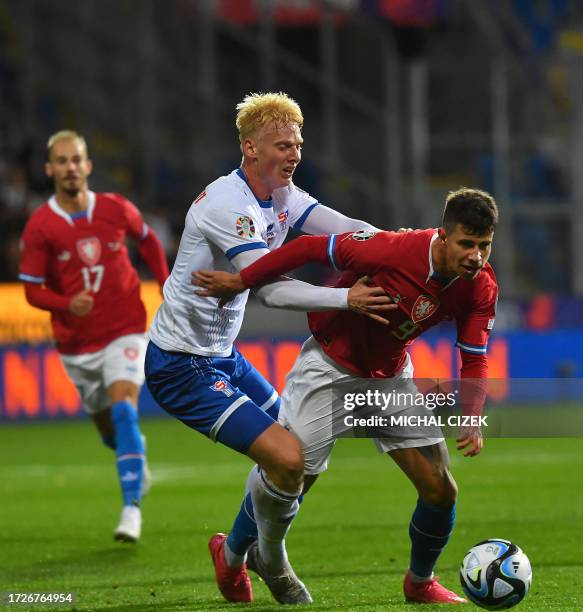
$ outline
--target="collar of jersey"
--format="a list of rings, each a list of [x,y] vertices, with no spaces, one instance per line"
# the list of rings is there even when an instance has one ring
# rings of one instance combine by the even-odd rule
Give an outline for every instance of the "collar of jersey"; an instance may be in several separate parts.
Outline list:
[[[433,242],[438,238],[438,232],[436,232],[431,238],[429,246],[429,251],[428,255],[429,263],[429,271],[426,283],[431,280],[437,282],[440,286],[443,291],[456,281],[460,277],[456,275],[453,279],[449,279],[441,276],[434,270],[432,256],[432,248]]]
[[[78,218],[79,213],[75,213],[72,216],[59,206],[59,205],[54,194],[49,200],[49,208],[56,214],[64,219],[69,225],[74,226],[73,219]],[[86,213],[88,222],[91,224],[96,200],[95,193],[89,190],[88,193],[88,203],[87,210],[82,212]]]
[[[253,194],[256,200],[260,207],[265,208],[273,208],[273,202],[271,198],[267,200],[263,200],[259,199],[250,186],[247,178],[241,167],[236,170],[237,175],[245,182]]]

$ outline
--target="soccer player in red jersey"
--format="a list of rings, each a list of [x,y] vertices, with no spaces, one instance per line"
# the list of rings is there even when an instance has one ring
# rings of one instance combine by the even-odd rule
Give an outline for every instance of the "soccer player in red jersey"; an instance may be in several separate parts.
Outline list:
[[[35,307],[50,311],[53,330],[60,357],[104,443],[116,451],[118,473],[123,497],[123,507],[119,524],[113,533],[116,540],[136,542],[141,534],[141,497],[149,485],[143,437],[140,432],[137,411],[139,389],[144,380],[146,312],[140,297],[140,280],[130,261],[125,241],[128,236],[138,241],[140,253],[161,287],[168,276],[168,269],[162,245],[133,204],[121,195],[110,193],[96,193],[88,189],[88,178],[92,169],[84,138],[74,131],[64,130],[53,134],[48,141],[48,160],[45,167],[47,175],[54,180],[55,194],[32,214],[25,227],[19,278],[24,282],[27,301]]]
[[[483,406],[487,373],[487,340],[494,323],[498,290],[494,272],[488,262],[498,217],[496,204],[490,195],[480,190],[464,188],[447,195],[441,228],[404,233],[363,231],[329,236],[304,236],[263,257],[237,274],[201,271],[194,274],[194,283],[204,288],[198,294],[229,299],[238,292],[261,285],[309,261],[318,261],[347,272],[339,282],[340,287],[352,283],[355,277],[365,275],[390,295],[399,308],[376,321],[343,311],[309,313],[308,318],[313,336],[305,343],[286,381],[279,421],[299,437],[305,456],[304,493],[308,490],[319,474],[324,471],[338,433],[331,425],[346,408],[339,402],[332,402],[334,391],[361,388],[363,379],[386,379],[397,390],[417,391],[412,381],[413,369],[407,349],[417,336],[445,319],[454,319],[457,326],[457,343],[461,356],[462,403],[467,414],[479,415]],[[453,529],[457,488],[449,469],[448,451],[443,439],[432,432],[423,437],[389,436],[374,440],[380,451],[388,453],[416,487],[419,497],[409,528],[412,545],[410,566],[403,582],[406,600],[427,603],[463,603],[463,599],[439,584],[433,573],[434,566]],[[461,430],[456,446],[467,456],[477,455],[484,445],[480,428]],[[248,565],[262,565],[255,545],[249,552]]]

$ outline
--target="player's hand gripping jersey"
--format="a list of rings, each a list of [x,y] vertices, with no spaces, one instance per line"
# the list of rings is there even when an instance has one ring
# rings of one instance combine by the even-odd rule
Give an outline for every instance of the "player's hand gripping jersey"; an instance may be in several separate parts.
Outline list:
[[[218,306],[218,300],[200,297],[194,293],[191,273],[202,268],[231,272],[236,271],[230,261],[239,254],[256,249],[275,249],[283,243],[290,227],[300,228],[317,203],[315,199],[293,185],[275,190],[268,201],[258,200],[249,187],[242,171],[238,169],[210,184],[195,200],[188,211],[177,258],[170,277],[164,288],[164,302],[157,313],[150,331],[150,338],[159,347],[168,351],[187,352],[205,356],[227,357],[231,352],[233,343],[240,329],[249,292],[242,293],[222,308]]]
[[[443,281],[434,273],[431,255],[431,245],[438,235],[435,228],[404,233],[362,231],[330,236],[302,237],[267,258],[263,258],[240,273],[246,286],[253,287],[262,284],[275,277],[308,261],[320,261],[346,273],[339,279],[337,286],[351,286],[357,277],[367,275],[388,293],[399,306],[398,310],[390,313],[388,327],[348,311],[308,313],[310,330],[325,352],[337,363],[362,377],[393,377],[405,364],[407,346],[422,333],[445,319],[455,319],[457,326],[457,345],[464,355],[486,355],[489,332],[493,328],[498,290],[493,270],[488,263],[474,281],[459,278]],[[474,376],[485,375],[479,367]]]
[[[125,241],[126,235],[146,244],[150,231],[136,207],[122,196],[116,194],[88,192],[88,210],[71,216],[59,206],[54,197],[34,212],[26,225],[23,236],[23,250],[19,278],[27,283],[45,284],[46,288],[65,298],[60,308],[51,309],[53,328],[59,352],[66,354],[78,354],[98,351],[120,336],[145,332],[146,312],[140,297],[140,283],[138,275],[130,261]],[[67,306],[70,297],[84,290],[90,291],[94,299],[94,306],[88,315],[80,317],[69,312]],[[147,262],[162,284],[166,275],[165,262],[152,266],[146,255]]]

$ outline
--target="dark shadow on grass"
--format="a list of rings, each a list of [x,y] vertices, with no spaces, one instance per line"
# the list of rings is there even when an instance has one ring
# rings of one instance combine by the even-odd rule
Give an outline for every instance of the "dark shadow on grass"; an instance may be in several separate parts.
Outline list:
[[[66,575],[89,575],[98,574],[103,571],[109,572],[112,566],[125,564],[135,558],[138,553],[137,546],[121,546],[102,549],[53,558],[43,560],[26,567],[13,568],[14,573],[18,578],[18,583],[39,579],[46,580],[47,575],[61,576]]]
[[[277,611],[281,612],[281,606],[277,604],[271,605],[243,604],[233,604],[212,599],[181,598],[176,600],[163,602],[158,601],[146,602],[141,602],[136,604],[116,605],[111,605],[107,604],[91,606],[91,610],[97,611],[120,612],[131,612],[143,610],[179,611],[184,610],[193,611],[206,610],[210,610],[214,612],[233,610],[248,610],[251,612],[273,612]],[[314,609],[313,606],[309,609]]]
[[[194,587],[198,585],[205,586],[211,586],[215,585],[214,576],[210,575],[203,577],[192,576],[177,578],[172,576],[164,575],[157,576],[155,579],[139,580],[117,580],[104,583],[92,583],[88,585],[84,583],[78,588],[85,588],[89,587],[93,589],[112,589],[138,587],[152,588],[190,586]],[[75,583],[70,583],[73,588]]]

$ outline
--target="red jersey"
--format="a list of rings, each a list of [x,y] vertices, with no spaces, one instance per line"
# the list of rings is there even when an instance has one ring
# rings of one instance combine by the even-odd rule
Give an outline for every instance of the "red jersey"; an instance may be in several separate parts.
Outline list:
[[[61,208],[54,197],[34,212],[26,224],[23,236],[23,248],[19,278],[25,282],[43,284],[49,289],[62,296],[71,296],[85,289],[91,291],[94,298],[94,307],[87,316],[80,317],[64,310],[55,310],[51,312],[53,330],[59,352],[66,354],[78,354],[98,351],[118,337],[128,334],[146,332],[146,311],[140,297],[140,279],[130,261],[125,241],[126,236],[142,241],[150,232],[137,208],[121,195],[109,193],[96,193],[89,191],[88,196],[88,207],[86,211],[70,215]]]
[[[463,353],[478,356],[486,355],[488,337],[494,323],[498,290],[493,268],[488,263],[473,281],[457,278],[444,281],[434,273],[430,246],[438,234],[435,228],[402,233],[361,231],[329,236],[307,237],[309,253],[301,253],[293,246],[295,241],[262,258],[241,272],[241,276],[248,287],[260,284],[308,260],[329,262],[335,269],[349,271],[336,283],[337,287],[351,287],[360,276],[370,276],[376,285],[383,288],[399,306],[398,310],[385,314],[391,323],[387,327],[369,318],[350,311],[310,312],[308,316],[310,329],[322,348],[335,362],[362,377],[391,377],[400,371],[406,361],[406,349],[416,337],[445,319],[455,319],[457,326],[457,345]]]

